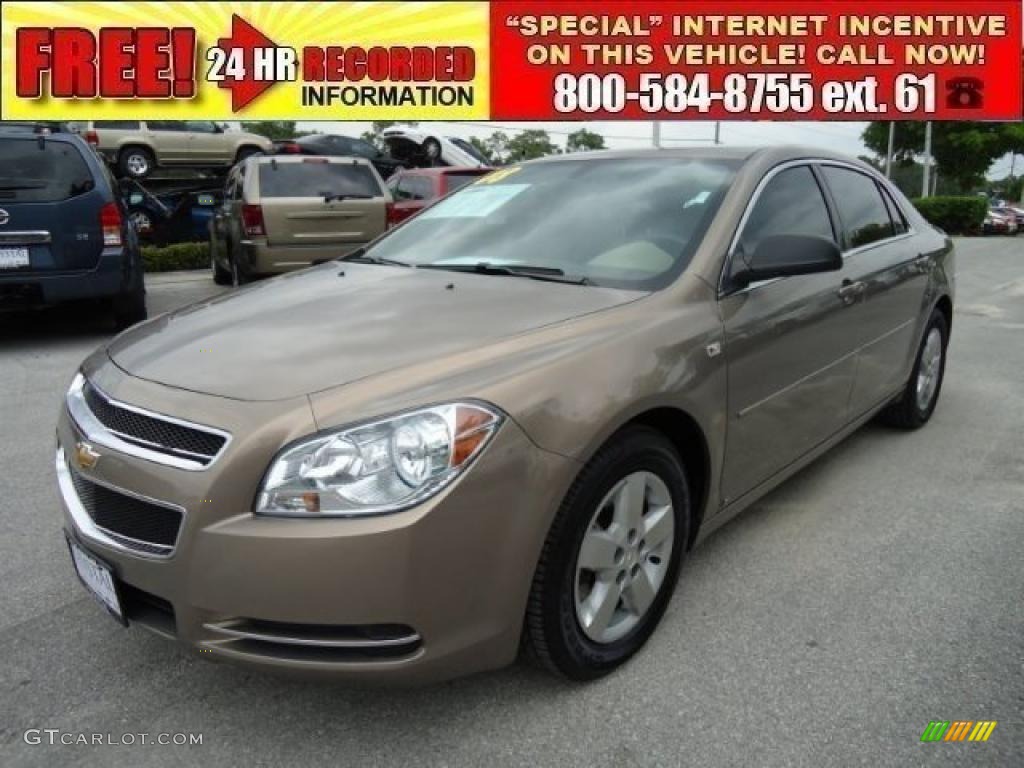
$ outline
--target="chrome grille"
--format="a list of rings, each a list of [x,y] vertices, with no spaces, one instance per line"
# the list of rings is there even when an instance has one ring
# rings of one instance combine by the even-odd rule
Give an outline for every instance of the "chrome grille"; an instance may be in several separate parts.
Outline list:
[[[82,399],[94,418],[113,435],[130,444],[158,453],[185,459],[204,467],[210,464],[223,449],[227,441],[227,435],[147,413],[113,401],[88,381],[83,381],[81,391]]]
[[[183,513],[180,508],[165,506],[128,494],[95,482],[68,467],[74,490],[83,509],[98,529],[124,547],[148,554],[159,555],[168,555],[173,552],[183,520]]]

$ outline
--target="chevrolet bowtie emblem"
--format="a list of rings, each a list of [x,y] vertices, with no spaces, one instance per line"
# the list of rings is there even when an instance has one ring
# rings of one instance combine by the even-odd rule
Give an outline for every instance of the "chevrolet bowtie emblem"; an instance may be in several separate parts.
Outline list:
[[[77,442],[75,448],[75,457],[77,465],[81,469],[92,469],[97,463],[101,455],[93,449],[92,446],[84,442]]]

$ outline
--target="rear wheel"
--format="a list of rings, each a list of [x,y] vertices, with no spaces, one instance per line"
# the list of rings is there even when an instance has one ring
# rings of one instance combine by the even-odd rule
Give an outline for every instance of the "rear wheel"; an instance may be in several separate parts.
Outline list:
[[[211,261],[211,269],[214,282],[218,285],[225,286],[233,284],[233,275],[231,271],[220,266],[215,257],[214,241],[211,237],[210,243]]]
[[[910,378],[900,398],[884,410],[880,415],[881,420],[888,424],[904,429],[916,429],[927,423],[936,407],[943,379],[949,332],[948,323],[944,314],[938,310],[934,310],[924,333]]]
[[[130,292],[114,298],[112,302],[112,307],[115,330],[121,331],[147,319],[148,313],[146,305],[145,291],[141,284]]]
[[[129,178],[138,179],[144,178],[150,174],[155,167],[155,160],[152,152],[143,147],[128,147],[121,150],[118,157],[118,169],[122,175]]]
[[[237,260],[233,255],[229,255],[231,269],[230,276],[231,276],[230,283],[236,287],[246,284],[251,281],[250,275],[239,265]]]
[[[673,446],[663,435],[647,427],[631,427],[618,434],[586,466],[564,500],[546,540],[534,578],[523,634],[527,650],[546,667],[573,680],[598,678],[622,664],[642,647],[661,619],[673,591],[689,533],[690,501],[684,468]]]

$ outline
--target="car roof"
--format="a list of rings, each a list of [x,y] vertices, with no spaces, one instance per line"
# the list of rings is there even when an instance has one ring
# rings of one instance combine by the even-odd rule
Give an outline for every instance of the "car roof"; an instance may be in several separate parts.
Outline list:
[[[687,160],[729,160],[745,162],[756,159],[769,164],[805,159],[816,159],[835,160],[870,167],[855,158],[823,148],[797,145],[766,146],[765,147],[719,146],[677,148],[655,148],[616,150],[600,150],[549,156],[528,162],[541,163],[575,161],[596,161],[622,159],[648,159],[656,157]]]
[[[369,159],[355,156],[341,155],[256,155],[250,157],[249,161],[262,165],[281,164],[316,164],[321,163],[363,165],[373,166]]]

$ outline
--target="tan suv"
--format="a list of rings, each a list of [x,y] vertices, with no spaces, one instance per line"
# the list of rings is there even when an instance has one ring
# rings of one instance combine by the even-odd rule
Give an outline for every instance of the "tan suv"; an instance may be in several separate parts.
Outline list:
[[[219,284],[242,284],[256,277],[301,269],[314,263],[337,258],[365,245],[385,231],[392,197],[371,162],[363,158],[288,156],[255,157],[234,167],[227,178],[222,205],[214,212],[210,224],[211,264],[214,280]]]
[[[122,334],[86,360],[72,384],[58,424],[56,464],[72,555],[83,582],[114,616],[175,638],[203,656],[318,676],[427,680],[493,668],[512,661],[523,644],[550,669],[577,680],[608,673],[642,647],[665,611],[689,548],[879,413],[898,428],[921,427],[938,403],[952,321],[954,258],[950,239],[927,223],[888,180],[863,163],[813,148],[729,148],[572,154],[500,169],[446,197],[352,256],[163,315]],[[929,478],[908,470],[898,480],[928,486]],[[848,515],[842,497],[821,514]],[[699,662],[701,648],[673,650]]]
[[[166,120],[140,121],[120,120],[116,121],[93,121],[72,123],[70,127],[78,132],[104,156],[122,176],[139,179],[144,178],[158,168],[175,167],[216,168],[227,167],[254,154],[272,152],[273,141],[257,134],[227,130],[219,123],[203,120]]]

